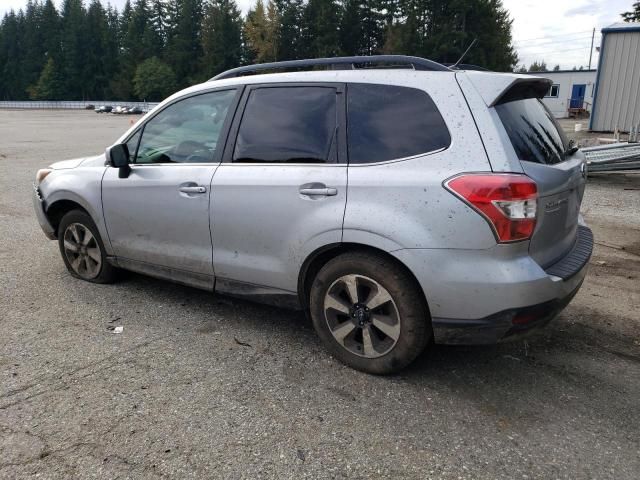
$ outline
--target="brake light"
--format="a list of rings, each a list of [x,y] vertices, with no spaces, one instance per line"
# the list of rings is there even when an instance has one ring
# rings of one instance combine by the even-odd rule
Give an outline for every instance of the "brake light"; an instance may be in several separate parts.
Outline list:
[[[494,232],[499,243],[504,243],[525,240],[530,238],[535,228],[537,209],[537,187],[535,182],[527,176],[519,174],[463,174],[445,182],[445,187],[472,207],[488,221]]]

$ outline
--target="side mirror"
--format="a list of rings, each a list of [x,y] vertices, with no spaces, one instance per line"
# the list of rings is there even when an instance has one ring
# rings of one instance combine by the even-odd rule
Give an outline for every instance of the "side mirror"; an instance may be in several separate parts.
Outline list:
[[[131,168],[129,165],[129,152],[126,144],[118,144],[107,148],[106,155],[107,160],[112,167],[119,168],[119,178],[127,178],[131,172]]]

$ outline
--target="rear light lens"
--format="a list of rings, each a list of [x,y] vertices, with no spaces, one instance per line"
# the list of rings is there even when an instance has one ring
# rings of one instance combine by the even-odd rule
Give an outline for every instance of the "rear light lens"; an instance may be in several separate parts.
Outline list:
[[[531,238],[536,224],[537,206],[537,187],[535,182],[525,175],[517,174],[464,174],[445,181],[445,187],[472,207],[488,221],[494,232],[499,243],[505,243],[525,240]]]

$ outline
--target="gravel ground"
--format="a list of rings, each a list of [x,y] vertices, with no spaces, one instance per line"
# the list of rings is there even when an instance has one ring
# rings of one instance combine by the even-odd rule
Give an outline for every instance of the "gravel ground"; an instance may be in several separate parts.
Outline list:
[[[269,478],[635,479],[640,475],[640,174],[592,176],[582,211],[595,232],[597,243],[587,280],[572,304],[543,332],[527,341],[488,347],[435,347],[401,375],[381,378],[359,373],[338,363],[322,349],[309,322],[300,314],[230,299],[132,274],[116,285],[103,286],[80,282],[67,274],[55,243],[45,239],[32,212],[31,185],[36,169],[54,161],[100,151],[126,129],[131,118],[82,112],[25,112],[1,110],[0,115],[0,409],[0,478],[13,478]],[[107,326],[123,325],[123,334],[108,333]]]

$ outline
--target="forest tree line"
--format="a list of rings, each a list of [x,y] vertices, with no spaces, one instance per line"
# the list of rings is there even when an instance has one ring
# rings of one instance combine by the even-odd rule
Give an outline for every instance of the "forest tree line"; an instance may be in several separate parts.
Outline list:
[[[129,0],[120,11],[97,0],[64,0],[59,10],[51,0],[30,0],[23,10],[7,12],[0,23],[0,100],[38,99],[57,100],[109,99],[158,101],[176,90],[205,80],[227,69],[250,63],[345,55],[396,54],[417,55],[445,63],[454,63],[473,40],[478,40],[464,61],[498,71],[512,71],[518,60],[512,42],[510,17],[500,0],[259,0],[244,16],[234,0]]]

